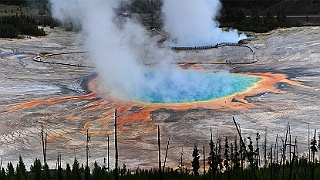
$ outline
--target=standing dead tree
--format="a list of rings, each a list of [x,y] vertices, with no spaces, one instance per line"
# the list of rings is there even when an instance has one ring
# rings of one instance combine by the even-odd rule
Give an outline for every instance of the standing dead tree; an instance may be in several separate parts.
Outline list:
[[[183,162],[183,154],[184,156],[183,151],[183,147],[181,148],[180,159],[180,173],[184,172],[183,171],[183,165],[184,167]]]
[[[295,143],[294,144],[290,144],[290,146],[293,146],[294,150],[293,151],[292,158],[290,162],[290,169],[289,178],[287,179],[291,179],[292,177],[292,173],[293,169],[294,161],[297,156],[296,155],[296,151],[297,141],[295,137]]]
[[[233,120],[237,130],[240,140],[240,142],[244,148],[246,156],[248,157],[248,153],[246,148],[245,148],[246,146],[243,140],[239,129],[234,117],[233,116]],[[252,166],[252,168],[251,168],[253,172],[255,179],[258,180],[258,178],[255,171],[254,167]],[[254,162],[253,162],[252,158],[249,158],[249,161],[251,165],[253,165]]]
[[[89,180],[89,174],[90,176],[89,167],[89,144],[90,138],[89,133],[89,129],[87,129],[86,134],[86,167],[85,169],[86,173],[85,171],[86,175],[86,180]]]
[[[61,153],[58,153],[58,163],[57,161],[58,165],[58,180],[62,180],[62,170],[61,157]]]
[[[288,123],[286,132],[285,139],[283,142],[282,158],[282,179],[284,179],[285,171],[286,155],[286,148],[287,144],[288,136],[290,129],[289,123]]]
[[[161,165],[161,154],[160,139],[160,127],[158,124],[158,143],[159,157],[159,174],[160,180],[164,179],[163,178],[161,168],[162,170]]]
[[[118,152],[117,137],[117,109],[115,109],[115,123],[114,121],[115,135],[114,133],[115,137],[115,180],[118,180]]]
[[[109,133],[108,135],[108,155],[107,160],[108,168],[107,168],[109,172],[110,168],[110,142]]]
[[[46,157],[47,143],[47,134],[45,131],[44,133],[43,126],[41,126],[41,141],[42,145],[43,159],[45,165],[46,163]]]
[[[166,151],[164,163],[163,168],[163,173],[165,171],[165,167],[168,153],[168,150],[170,142],[170,136],[167,142]]]
[[[311,180],[314,180],[314,176],[315,164],[315,153],[318,151],[317,146],[316,135],[316,131],[315,129],[313,139],[311,141],[311,147],[310,147],[312,154],[312,167],[311,171],[312,169],[311,176]]]
[[[205,168],[206,164],[205,153],[205,146],[203,146],[203,156],[204,160],[203,158],[204,171],[204,175],[206,173],[206,169]]]

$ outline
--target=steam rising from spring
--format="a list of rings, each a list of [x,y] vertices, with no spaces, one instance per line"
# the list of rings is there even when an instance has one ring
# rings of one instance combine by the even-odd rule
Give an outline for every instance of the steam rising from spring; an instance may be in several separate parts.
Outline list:
[[[237,43],[241,39],[245,38],[245,35],[238,35],[238,32],[235,30],[231,30],[227,32],[219,28],[219,23],[216,19],[218,15],[221,5],[219,0],[164,0],[163,3],[162,12],[164,16],[164,27],[165,31],[169,33],[172,41],[170,45],[177,46],[202,46],[213,45],[224,42],[233,43]]]
[[[209,80],[207,75],[189,74],[185,71],[175,66],[169,65],[174,56],[170,50],[158,48],[156,41],[150,37],[144,27],[132,19],[118,17],[116,10],[119,5],[119,0],[108,0],[104,1],[98,0],[83,1],[65,0],[50,0],[51,4],[53,16],[63,22],[71,22],[82,27],[82,33],[86,38],[86,46],[89,51],[90,58],[94,61],[99,74],[104,80],[106,86],[112,97],[131,100],[136,100],[148,102],[158,102],[158,100],[164,103],[184,102],[189,99],[193,101],[197,100],[197,96],[206,96],[212,99],[212,96],[208,96],[209,90],[233,88],[225,84],[236,84],[233,78],[229,78],[229,73],[222,72],[218,74],[219,78],[217,78],[213,81]],[[173,30],[177,27],[168,28],[179,19],[174,19],[164,27],[181,41],[185,38],[187,43],[194,43],[181,31],[181,37],[178,30]],[[207,12],[202,15],[203,18],[210,11],[205,5],[208,0],[197,1],[188,0],[187,3],[195,2],[187,5],[195,7],[198,2],[201,6],[196,8],[199,12],[203,7]],[[148,68],[142,64],[150,61],[159,63],[156,67]],[[183,2],[176,0],[169,0],[164,3],[165,9],[174,4],[168,2]],[[174,94],[175,99],[183,94],[188,94],[188,96],[182,96],[183,100],[172,99]],[[170,10],[163,10],[170,15]],[[147,97],[148,95],[153,96],[157,96],[157,98]],[[198,29],[205,28],[198,25]],[[212,17],[206,17],[206,21]],[[189,23],[185,23],[184,27]],[[215,88],[207,88],[213,86]],[[167,15],[166,22],[169,16]],[[205,38],[200,39],[205,41]]]

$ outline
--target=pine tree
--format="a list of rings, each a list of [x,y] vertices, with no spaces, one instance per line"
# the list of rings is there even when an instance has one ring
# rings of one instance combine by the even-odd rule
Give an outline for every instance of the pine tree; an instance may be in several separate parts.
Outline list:
[[[224,167],[226,168],[228,175],[228,179],[230,179],[229,164],[230,157],[230,153],[228,141],[228,139],[226,136],[225,141],[225,146],[224,151],[225,149],[224,154],[225,158],[224,163]]]
[[[255,158],[256,156],[256,151],[254,150],[253,143],[251,137],[248,137],[249,141],[249,145],[248,146],[249,150],[247,154],[250,164],[251,167],[257,167],[258,165],[257,159]]]
[[[19,156],[19,161],[16,168],[16,179],[19,180],[26,180],[27,178],[27,174],[25,164],[24,164],[21,156]]]
[[[72,180],[76,180],[81,179],[81,173],[79,164],[76,158],[75,158],[72,169]]]
[[[103,175],[102,174],[102,169],[101,168],[97,163],[96,161],[94,164],[94,167],[92,171],[92,175],[94,180],[98,180],[102,179]]]
[[[212,138],[212,134],[211,132],[211,137],[209,145],[210,145],[210,150],[209,155],[210,155],[208,159],[208,163],[210,167],[210,170],[214,172],[214,174],[217,170],[216,154],[215,148],[216,150],[216,148]]]
[[[192,154],[193,158],[192,164],[193,170],[194,175],[199,175],[199,172],[198,171],[200,167],[199,161],[200,157],[199,154],[199,150],[198,150],[196,145],[194,145],[194,149]]]
[[[255,157],[256,155],[255,161],[258,163],[256,164],[260,166],[260,152],[259,145],[259,141],[261,138],[259,133],[257,133],[256,136],[256,144]]]
[[[224,157],[225,157],[224,164],[225,168],[228,169],[229,167],[230,153],[228,141],[228,139],[226,136],[225,140]]]
[[[221,153],[222,149],[221,144],[221,138],[219,137],[217,141],[217,145],[216,149],[217,148],[216,152],[217,152],[216,159],[217,169],[218,167],[221,171],[222,167],[223,169],[222,164],[222,157]]]
[[[7,166],[7,175],[6,175],[8,180],[14,180],[15,178],[15,172],[13,166],[11,162],[9,162]]]
[[[232,168],[234,165],[233,161],[234,159],[234,147],[233,143],[230,143],[230,158],[231,162],[230,167]]]
[[[42,168],[41,162],[40,160],[36,158],[36,160],[35,160],[33,165],[31,165],[30,169],[33,174],[34,180],[40,180]]]
[[[43,176],[42,174],[43,178],[51,179],[50,178],[50,172],[49,167],[46,162],[45,165],[43,167],[43,172],[42,170],[43,174]]]
[[[71,180],[72,179],[72,175],[71,170],[69,163],[67,163],[66,166],[66,178],[67,180]]]
[[[239,168],[240,166],[240,152],[238,148],[238,145],[237,138],[235,138],[234,145],[234,153],[233,158],[232,160],[234,164],[234,168]]]
[[[310,147],[312,154],[312,167],[311,171],[312,169],[311,175],[311,179],[314,179],[315,165],[315,154],[318,150],[317,148],[316,133],[316,129],[314,135],[313,140],[312,138],[310,145],[311,143],[311,147]]]
[[[6,178],[6,173],[4,168],[3,167],[0,171],[0,178],[1,180],[5,180]]]
[[[86,179],[90,179],[90,170],[89,166],[85,166],[84,172],[85,178]]]

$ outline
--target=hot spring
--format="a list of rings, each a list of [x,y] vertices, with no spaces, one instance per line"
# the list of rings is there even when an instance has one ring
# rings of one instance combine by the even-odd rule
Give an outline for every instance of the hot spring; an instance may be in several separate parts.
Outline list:
[[[34,58],[37,54],[33,53],[23,52],[12,52],[14,53],[10,53],[0,54],[0,58],[2,59],[9,60],[22,60],[27,59],[31,58],[30,59]]]
[[[130,99],[137,101],[149,103],[180,103],[193,102],[206,101],[226,97],[238,93],[244,92],[249,88],[254,86],[254,83],[260,81],[260,77],[224,72],[216,72],[216,73],[193,70],[182,70],[176,71],[163,72],[159,75],[160,72],[150,71],[143,73],[147,83],[141,84],[138,89],[134,89],[130,92],[128,92]]]

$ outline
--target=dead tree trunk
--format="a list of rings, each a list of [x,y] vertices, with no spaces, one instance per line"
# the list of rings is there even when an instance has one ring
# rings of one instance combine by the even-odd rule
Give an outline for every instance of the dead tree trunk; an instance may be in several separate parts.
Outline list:
[[[271,144],[270,157],[270,162],[271,160],[270,165],[270,180],[273,180],[273,155],[272,146]]]
[[[41,134],[42,148],[43,156],[44,164],[46,164],[46,157],[47,143],[47,133],[45,133],[42,126],[41,127]]]
[[[115,109],[115,120],[114,124],[115,132],[115,180],[118,180],[118,153],[117,138],[117,109]]]
[[[204,171],[204,175],[206,173],[206,169],[205,168],[206,164],[205,157],[205,146],[203,146],[203,156],[204,160],[203,158]]]
[[[241,135],[240,131],[234,117],[233,116],[233,120],[235,125],[240,138],[240,141],[244,148],[246,156],[249,157],[248,154],[248,153],[245,147],[246,147]],[[254,167],[252,166],[252,168],[251,168],[253,172],[255,179],[258,180],[258,178],[255,171]],[[252,158],[248,158],[250,162],[250,164],[253,165],[253,163]]]
[[[108,156],[107,160],[108,168],[107,168],[109,172],[110,168],[110,160],[109,162],[110,158],[110,144],[109,133],[108,136]]]
[[[297,141],[295,138],[295,143],[296,144],[292,145],[289,146],[293,146],[294,149],[293,152],[292,158],[290,164],[290,169],[289,178],[287,179],[291,179],[292,175],[293,166],[295,157],[296,157],[295,152],[296,154],[296,149]]]
[[[86,180],[89,180],[89,173],[90,175],[89,168],[89,144],[90,138],[88,129],[87,128],[86,135],[86,166],[85,171],[86,169]]]
[[[162,170],[161,165],[161,154],[160,139],[160,127],[158,124],[158,144],[159,158],[159,174],[160,180],[162,180],[163,179],[162,174],[161,168]]]
[[[287,142],[289,127],[290,127],[288,122],[285,138],[285,140],[283,144],[283,148],[282,161],[282,178],[283,180],[285,179],[284,174],[285,169],[286,157],[286,150]]]
[[[166,153],[163,167],[163,173],[165,171],[165,167],[167,158],[169,145],[170,141],[170,139],[169,137],[166,148]]]

